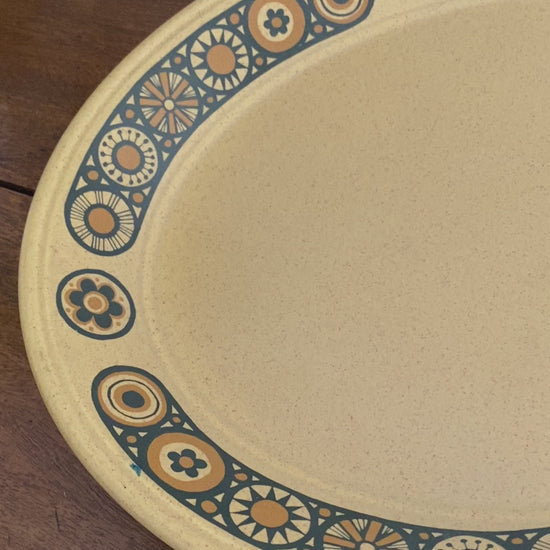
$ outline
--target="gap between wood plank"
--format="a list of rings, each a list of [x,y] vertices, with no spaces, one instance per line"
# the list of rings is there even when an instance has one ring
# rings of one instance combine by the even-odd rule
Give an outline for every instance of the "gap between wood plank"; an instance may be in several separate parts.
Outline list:
[[[4,188],[8,190],[29,196],[34,196],[34,189],[29,189],[20,185],[5,181],[0,180],[0,188]]]

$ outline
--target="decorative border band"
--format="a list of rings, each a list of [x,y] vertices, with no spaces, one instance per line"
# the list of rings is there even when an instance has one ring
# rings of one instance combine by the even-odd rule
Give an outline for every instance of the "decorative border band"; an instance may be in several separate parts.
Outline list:
[[[99,415],[111,434],[133,462],[138,472],[142,471],[179,502],[215,526],[256,547],[266,550],[284,549],[291,550],[547,550],[550,546],[550,529],[530,531],[498,532],[472,532],[441,530],[395,522],[359,513],[314,499],[268,479],[232,457],[206,436],[185,413],[162,383],[148,372],[132,367],[117,366],[106,369],[93,381],[92,398]]]
[[[69,232],[79,244],[92,253],[105,256],[120,254],[131,248],[136,239],[154,194],[171,161],[197,128],[244,87],[272,68],[307,48],[348,29],[367,18],[375,0],[243,0],[202,26],[158,62],[138,80],[111,114],[89,148],[80,166],[65,203],[65,219]]]
[[[147,71],[132,87],[109,117],[88,149],[65,202],[65,221],[73,239],[93,254],[109,256],[125,253],[135,242],[156,189],[172,160],[197,128],[244,87],[275,66],[315,44],[344,31],[368,17],[375,0],[243,0],[199,28]],[[435,529],[396,522],[356,512],[314,499],[262,476],[226,453],[195,425],[160,381],[142,369],[116,366],[102,371],[93,382],[92,397],[98,413],[115,440],[131,459],[135,470],[147,474],[155,483],[190,510],[235,537],[263,550],[550,550],[550,529],[506,532],[467,532]],[[131,329],[135,319],[135,307],[126,287],[106,272],[88,269],[75,272],[62,279],[57,292],[57,308],[70,327],[83,335],[100,340],[121,337]]]

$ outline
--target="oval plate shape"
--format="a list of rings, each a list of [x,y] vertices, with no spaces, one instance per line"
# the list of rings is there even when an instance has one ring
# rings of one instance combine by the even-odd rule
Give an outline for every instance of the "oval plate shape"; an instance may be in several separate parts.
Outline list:
[[[549,5],[543,0],[463,0],[459,2],[376,0],[197,0],[143,43],[105,81],[75,119],[58,146],[38,188],[25,232],[20,273],[21,318],[30,362],[51,415],[82,462],[123,507],[174,548],[458,550],[545,549],[550,543],[547,455],[547,304],[545,284],[549,248],[547,175],[550,75]]]

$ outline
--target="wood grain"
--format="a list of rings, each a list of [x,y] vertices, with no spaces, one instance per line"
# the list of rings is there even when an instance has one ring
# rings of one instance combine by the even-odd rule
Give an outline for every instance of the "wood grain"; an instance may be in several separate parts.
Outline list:
[[[53,149],[66,127],[87,98],[119,61],[156,28],[188,4],[191,0],[159,0],[152,2],[140,0],[0,0],[0,149],[0,180],[15,188],[33,190]]]
[[[54,425],[40,397],[26,358],[18,318],[17,291],[17,268],[21,237],[32,192],[55,145],[64,130],[85,100],[119,61],[158,26],[186,5],[191,0],[159,0],[153,3],[142,0],[0,0],[0,194],[0,435],[0,548],[23,550],[163,549],[168,548],[123,511],[95,482],[71,452]]]
[[[17,265],[21,238],[30,197],[0,188],[0,309],[0,437],[0,548],[10,550],[28,550],[163,549],[168,548],[119,507],[95,482],[76,458],[58,432],[43,403],[33,379],[25,354],[18,318],[17,291]]]

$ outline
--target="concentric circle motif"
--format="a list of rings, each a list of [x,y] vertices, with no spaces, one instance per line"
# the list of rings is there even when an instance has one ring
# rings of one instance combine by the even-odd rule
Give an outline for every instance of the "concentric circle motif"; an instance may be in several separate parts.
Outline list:
[[[183,75],[165,69],[148,78],[141,87],[138,101],[145,119],[155,130],[164,134],[175,135],[182,135],[193,126],[199,113],[199,98],[197,92]]]
[[[208,491],[219,485],[224,479],[226,470],[224,461],[216,450],[206,442],[194,436],[183,433],[172,432],[160,435],[153,440],[147,449],[147,463],[154,474],[172,488],[189,493],[200,493]]]
[[[489,539],[470,535],[461,535],[448,538],[441,539],[434,545],[432,550],[504,550],[503,546]]]
[[[128,292],[120,282],[112,276],[102,271],[90,270],[83,270],[71,274],[64,278],[58,286],[57,299],[58,310],[69,326],[78,332],[94,339],[108,339],[117,338],[127,333],[132,327],[135,317],[135,310],[133,302]]]
[[[130,127],[118,127],[110,131],[102,138],[98,147],[99,162],[108,178],[115,183],[125,187],[137,187],[148,183],[157,174],[159,161],[156,147],[149,137],[140,130]]]
[[[242,534],[254,541],[269,544],[273,546],[295,543],[305,538],[311,529],[311,514],[305,504],[295,496],[284,490],[267,485],[258,484],[239,490],[233,497],[229,506],[230,517],[232,521]]]
[[[330,526],[326,531],[323,537],[323,550],[341,550],[345,549],[360,550],[373,550],[377,549],[396,550],[407,550],[408,546],[401,534],[396,531],[391,527],[377,520],[365,518],[355,518],[342,520]]]
[[[349,24],[356,21],[364,15],[372,4],[372,0],[313,0],[314,7],[322,17],[331,23],[340,24]]]
[[[167,404],[165,396],[157,384],[146,377],[131,371],[122,371],[112,373],[102,380],[98,387],[97,394],[98,403],[105,414],[118,424],[138,428],[150,427],[162,421],[167,414]]]
[[[107,253],[115,253],[125,247],[131,240],[135,231],[136,222],[134,214],[125,199],[120,195],[107,190],[99,189],[95,190],[85,190],[76,195],[68,206],[68,211],[67,215],[70,229],[77,240],[87,248],[94,252]]]
[[[248,75],[250,66],[250,58],[248,50],[241,36],[233,31],[221,28],[213,28],[202,32],[192,44],[190,50],[190,64],[195,74],[202,82],[206,86],[218,91],[227,91],[232,90],[240,86]]]
[[[273,53],[280,53],[290,50],[301,40],[305,32],[305,14],[299,3],[295,0],[255,0],[251,6],[248,15],[248,27],[255,41],[266,50]]]

